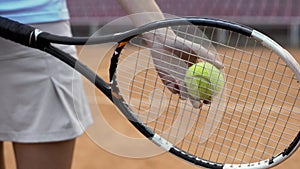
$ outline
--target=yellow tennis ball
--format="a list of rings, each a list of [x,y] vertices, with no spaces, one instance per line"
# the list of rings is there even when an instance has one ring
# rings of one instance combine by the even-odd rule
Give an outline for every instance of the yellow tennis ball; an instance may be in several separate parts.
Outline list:
[[[201,62],[194,64],[189,67],[189,68],[186,72],[185,78],[184,79],[188,92],[193,98],[201,100],[210,101],[221,91],[224,85],[224,78],[222,72],[217,68],[213,65],[207,62]]]

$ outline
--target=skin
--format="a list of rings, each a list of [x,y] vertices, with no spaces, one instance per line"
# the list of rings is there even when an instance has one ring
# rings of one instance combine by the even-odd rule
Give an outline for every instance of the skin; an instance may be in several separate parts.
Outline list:
[[[39,143],[19,143],[13,142],[13,147],[16,163],[17,169],[42,169],[40,168],[47,169],[71,169],[73,155],[75,144],[75,139],[70,140],[61,141],[57,142]],[[3,148],[3,142],[0,142],[0,169],[5,169],[4,161]]]
[[[211,63],[217,67],[217,68],[222,69],[223,65],[217,58],[216,54],[213,53],[200,45],[184,39],[176,35],[172,30],[168,29],[160,29],[156,30],[156,34],[155,39],[151,33],[143,35],[145,39],[149,39],[145,42],[154,50],[151,50],[151,55],[159,75],[162,81],[169,90],[173,93],[179,95],[181,99],[185,99],[189,98],[194,108],[200,108],[202,104],[200,100],[193,98],[188,92],[184,80],[185,73],[188,68],[195,63],[198,62],[198,58],[195,56],[201,56],[205,59],[203,60]],[[138,27],[155,21],[164,20],[165,18],[162,12],[154,0],[117,0],[120,4],[127,13],[132,21],[134,26]],[[172,65],[177,65],[172,70],[176,70],[175,72],[164,68],[170,67],[170,60],[172,60]],[[135,13],[145,13],[142,15],[129,15]],[[176,69],[179,65],[181,68],[177,70]],[[164,35],[169,36],[166,39]],[[154,41],[157,43],[150,43]],[[192,52],[192,55],[188,54]],[[185,59],[185,62],[181,61]],[[178,58],[178,60],[173,58]],[[188,52],[181,52],[186,51]]]
[[[75,143],[75,139],[74,139],[64,141],[43,143],[18,143],[14,142],[13,146],[16,159],[16,164],[18,169],[54,169],[70,169],[71,167]],[[151,22],[164,19],[163,14],[154,0],[117,0],[119,3],[128,14],[147,12],[154,12],[155,14],[144,15],[142,18],[138,17],[132,17],[132,20],[135,26],[140,26],[145,24]],[[188,51],[197,51],[196,54],[202,55],[206,55],[208,59],[213,61],[215,66],[222,69],[222,64],[215,59],[215,54],[210,53],[208,50],[200,46],[197,46],[180,38],[176,37],[175,33],[171,31],[167,33],[173,38],[167,42],[169,46],[177,47],[175,46],[180,46],[183,50]],[[178,76],[167,73],[168,74],[165,78],[164,75],[160,75],[162,79],[169,79],[164,81],[164,82],[171,92],[180,94],[181,98],[185,100],[188,96],[185,87],[180,88],[183,78]],[[0,169],[4,169],[3,142],[0,141]],[[183,55],[180,57],[190,63],[195,63],[198,59],[195,57],[185,56]],[[159,46],[155,46],[158,50],[162,50],[165,52],[173,52],[175,53],[179,51],[172,51],[172,49]],[[194,107],[199,107],[202,105],[199,102],[190,98],[191,101]],[[155,41],[162,41],[164,40],[158,37]],[[154,52],[152,54],[155,58],[158,54]],[[173,42],[176,38],[176,43]],[[162,32],[166,32],[163,29]]]
[[[134,26],[138,27],[152,22],[161,20],[165,19],[165,18],[162,12],[159,7],[156,3],[155,0],[117,0],[122,7],[131,18],[132,22],[133,22]],[[177,41],[175,44],[171,37],[170,39],[172,39],[166,42],[166,43],[172,46],[177,47],[184,50],[185,51],[190,51],[190,49],[194,50],[197,54],[201,56],[205,55],[209,61],[210,62],[218,68],[221,69],[223,68],[223,64],[218,60],[216,59],[216,55],[212,53],[205,48],[176,36],[174,32],[168,30],[167,34],[172,37],[174,37],[173,39]],[[197,58],[192,56],[186,57],[188,56],[182,56],[185,60],[189,61],[194,64],[197,60]],[[131,14],[142,13],[146,13],[144,12],[148,13],[144,15],[129,15]],[[165,34],[166,30],[160,30],[161,34]],[[164,41],[161,39],[156,39],[159,41]],[[182,44],[184,44],[183,48]]]
[[[75,139],[70,140],[57,142],[45,143],[37,143],[33,144],[27,143],[13,143],[14,151],[16,159],[18,169],[37,169],[42,168],[47,169],[56,168],[67,169],[71,168],[73,154],[75,142]]]

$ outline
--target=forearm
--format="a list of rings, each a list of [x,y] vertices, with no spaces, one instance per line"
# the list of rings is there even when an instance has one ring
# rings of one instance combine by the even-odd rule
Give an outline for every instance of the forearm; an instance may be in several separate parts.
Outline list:
[[[164,19],[164,17],[160,9],[156,3],[155,0],[117,0],[121,6],[125,11],[130,16],[133,23],[136,27],[155,21]],[[148,13],[146,14],[141,14],[143,13]],[[135,15],[130,15],[132,14],[137,14]]]
[[[150,34],[143,35],[152,45],[152,41],[162,41],[155,44],[165,44],[164,48],[170,48],[166,50],[174,50],[171,48],[180,49],[184,49],[186,51],[192,51],[196,54],[186,56],[178,53],[178,56],[185,60],[186,60],[190,63],[194,63],[198,61],[196,56],[202,56],[206,60],[210,62],[219,68],[223,68],[222,64],[217,58],[217,54],[214,52],[207,49],[199,44],[194,43],[186,40],[178,36],[170,29],[156,29],[156,35],[162,35],[161,37],[157,36],[153,39],[155,37]],[[154,0],[117,0],[121,6],[129,16],[133,23],[133,26],[138,27],[145,24],[156,21],[165,19],[163,14],[159,7]],[[168,38],[163,37],[167,34]],[[180,50],[177,52],[181,52]],[[135,14],[137,15],[130,15]],[[146,36],[149,35],[149,37]]]

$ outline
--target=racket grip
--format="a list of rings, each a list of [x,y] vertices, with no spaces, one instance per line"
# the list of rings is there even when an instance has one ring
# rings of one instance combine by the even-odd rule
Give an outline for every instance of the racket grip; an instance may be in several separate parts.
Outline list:
[[[35,37],[33,36],[35,29],[35,28],[6,18],[0,16],[0,37],[13,41],[20,44],[32,47],[34,46],[34,39]]]

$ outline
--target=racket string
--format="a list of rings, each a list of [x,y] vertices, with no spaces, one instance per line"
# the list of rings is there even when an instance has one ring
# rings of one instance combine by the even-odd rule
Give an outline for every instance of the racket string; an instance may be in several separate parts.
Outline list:
[[[258,117],[255,123],[254,128],[259,128],[259,131],[255,130],[260,133],[259,135],[260,135],[257,141],[253,146],[256,148],[254,149],[258,149],[259,144],[261,139],[262,139],[262,134],[264,131],[264,126],[265,124],[266,125],[267,120],[260,120],[260,119],[264,117],[262,117],[263,115],[261,114],[263,113],[259,113]],[[260,91],[263,86],[263,82],[261,79],[260,84],[257,85],[259,86],[257,90]],[[252,138],[255,138],[253,134],[254,133],[252,133],[250,138],[248,142],[248,148],[250,144],[250,140],[252,140]],[[262,128],[257,127],[260,125],[260,122],[262,122],[265,121],[265,122],[263,126],[262,124]],[[254,107],[258,101],[256,98],[252,108],[254,109]],[[259,71],[259,67],[257,67],[254,74],[258,74],[257,72]],[[263,106],[265,103],[263,102],[261,107],[259,111],[260,112],[262,111]],[[269,113],[266,113],[266,118],[264,119],[268,119],[269,115]],[[265,69],[262,76],[265,77],[266,72]],[[263,56],[264,50],[261,50],[261,56]],[[261,153],[259,154],[261,154],[260,158],[264,158],[262,156],[265,154]],[[261,96],[263,99],[267,94],[268,93],[267,91],[265,96]],[[255,154],[255,153],[253,151],[252,156],[253,158]],[[256,97],[258,97],[260,93],[257,93]],[[253,82],[250,87],[251,89],[253,85]],[[270,58],[272,54],[272,51],[269,58]],[[262,61],[260,60],[260,58],[258,62]],[[268,67],[268,66],[269,65],[265,66]],[[254,81],[254,79],[251,80]],[[265,148],[267,147],[265,146],[264,146]],[[269,63],[271,62],[266,62]],[[247,98],[246,100],[248,100]],[[263,100],[265,100],[264,98]],[[265,152],[264,150],[263,152]]]
[[[273,128],[270,132],[268,139],[267,138],[267,142],[268,144],[271,138],[273,139],[275,138],[270,135],[272,134],[275,127],[274,125]],[[276,121],[275,119],[274,124],[277,124],[279,114],[278,113],[276,117],[275,115],[275,117]],[[275,99],[273,99],[273,103],[272,101],[271,106],[275,104]],[[271,113],[269,113],[266,118],[267,119],[269,119],[269,117]],[[275,72],[271,78],[271,79],[275,79],[274,78]],[[280,104],[280,109],[283,107],[283,102],[281,106]],[[274,98],[276,98],[277,98],[277,94],[278,94],[277,92]],[[264,131],[265,127],[263,127],[262,132]],[[265,121],[264,125],[266,125],[267,121]],[[276,70],[278,65],[276,65],[275,70]],[[265,146],[264,151],[266,151],[266,147]],[[275,154],[275,151],[271,152],[274,154]],[[268,89],[266,93],[270,92],[269,91]],[[277,61],[278,63],[279,61],[279,57]],[[283,75],[282,78],[279,80],[282,81]],[[279,88],[277,88],[277,91],[279,91]],[[280,139],[281,136],[277,138],[278,139]],[[277,144],[275,147],[276,147],[279,145]],[[271,62],[267,62],[268,64]],[[272,54],[271,52],[270,56]],[[286,126],[286,124],[283,125]],[[284,98],[283,100],[285,100]],[[280,111],[282,110],[278,110]],[[268,68],[268,65],[267,66]],[[274,118],[274,115],[273,116]],[[279,143],[279,140],[278,141]]]
[[[184,61],[181,57],[177,57],[173,50],[169,54],[152,48],[145,44],[150,43],[162,46],[173,37],[166,32],[167,36],[163,37],[163,41],[151,42],[147,38],[138,37],[125,46],[122,56],[124,60],[132,55],[137,58],[136,64],[123,65],[126,69],[119,69],[117,78],[119,86],[126,86],[122,88],[122,93],[130,93],[129,103],[139,116],[152,130],[179,147],[196,156],[221,163],[241,163],[260,160],[272,157],[288,146],[291,140],[299,130],[299,103],[299,87],[292,72],[282,60],[270,50],[263,47],[259,42],[235,33],[224,30],[211,29],[210,27],[193,28],[192,32],[187,28],[177,28],[173,30],[184,39],[192,40],[192,45],[202,43],[208,43],[207,48],[216,48],[210,52],[218,53],[219,58],[225,65],[224,71],[226,82],[226,88],[220,99],[225,104],[217,104],[213,107],[209,105],[198,110],[192,109],[189,100],[180,100],[178,96],[171,93],[162,83],[161,79],[157,74],[157,68],[167,68],[154,65],[153,60],[157,61],[161,59],[164,65],[171,64],[161,57],[168,57]],[[146,70],[139,79],[136,78],[130,83],[131,87],[127,88],[128,83],[125,79],[130,77],[123,75],[130,74],[139,74],[136,68]],[[184,52],[182,47],[177,50],[205,61],[205,57],[195,55],[192,51]],[[152,39],[156,39],[155,36],[163,36],[162,31],[151,31]],[[221,31],[226,37],[226,41],[216,39]],[[159,53],[159,58],[151,58],[151,52]],[[170,69],[170,73],[178,73],[181,77],[185,75]],[[168,67],[181,67],[177,63]],[[214,125],[205,126],[209,122]],[[218,113],[211,115],[214,111]],[[172,46],[165,46],[171,49]],[[220,116],[221,120],[217,121]]]
[[[236,43],[234,48],[233,57],[236,53],[237,46],[239,43],[240,35],[239,35],[236,41]],[[244,59],[240,59],[238,63],[237,67],[240,67],[241,63],[241,61]],[[233,133],[237,133],[236,132],[240,124],[239,122],[238,125]],[[240,96],[242,95],[238,95],[238,98],[237,96],[236,100],[240,100]],[[228,146],[231,147],[233,146],[233,143],[231,140],[231,144]],[[243,52],[241,56],[241,58],[243,58],[245,53]],[[232,121],[232,117],[229,122],[229,125]],[[246,46],[248,42],[247,40],[244,46]],[[234,156],[236,156],[238,152],[237,150]],[[240,118],[243,116],[240,116],[238,121],[240,121]],[[232,41],[229,38],[228,42]],[[231,61],[231,66],[229,67],[232,67],[232,63]],[[235,161],[231,161],[232,164]],[[225,159],[226,162],[227,158],[227,156]],[[240,91],[236,91],[239,93],[240,93]],[[235,106],[234,110],[237,108]],[[241,85],[242,87],[244,82]],[[217,158],[219,159],[219,155]],[[235,82],[234,80],[233,85]],[[231,92],[234,90],[229,91]],[[243,76],[242,79],[244,79]],[[231,139],[234,140],[234,139],[235,138]],[[239,149],[239,148],[240,147],[236,148]],[[234,160],[234,158],[231,159]],[[232,36],[232,31],[231,34]],[[226,107],[225,110],[226,112]],[[230,37],[232,37],[231,35]],[[229,95],[231,95],[230,93]],[[234,105],[236,106],[238,105]],[[224,142],[223,143],[224,145]]]

